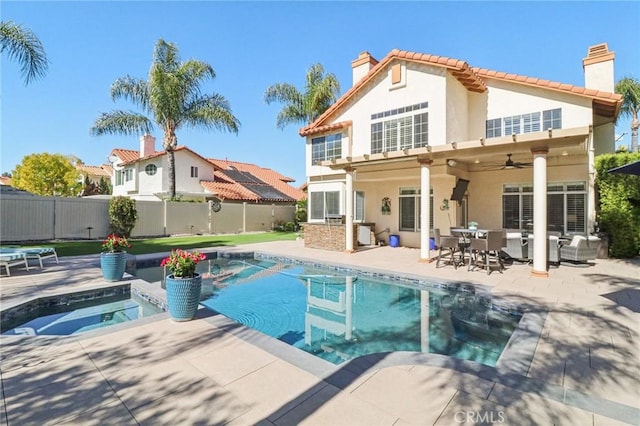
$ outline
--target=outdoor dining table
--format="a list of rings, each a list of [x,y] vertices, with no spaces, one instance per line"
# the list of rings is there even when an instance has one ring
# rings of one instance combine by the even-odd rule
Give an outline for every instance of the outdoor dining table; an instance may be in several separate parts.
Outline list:
[[[463,241],[460,245],[462,253],[462,261],[464,265],[464,255],[466,251],[469,257],[468,266],[469,270],[471,266],[471,258],[472,254],[471,249],[471,238],[480,238],[487,235],[488,230],[484,229],[457,228],[456,228],[450,228],[452,235],[460,235]]]

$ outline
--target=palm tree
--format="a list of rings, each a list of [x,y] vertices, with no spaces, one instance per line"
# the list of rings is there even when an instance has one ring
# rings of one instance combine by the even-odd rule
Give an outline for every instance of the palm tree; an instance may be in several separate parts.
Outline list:
[[[276,83],[265,90],[264,99],[267,104],[274,102],[280,102],[286,104],[278,114],[276,124],[281,129],[290,124],[311,124],[337,100],[341,88],[335,74],[325,74],[323,66],[317,62],[307,70],[304,92],[299,91],[295,86],[287,83]]]
[[[2,21],[0,24],[0,53],[6,50],[10,59],[15,59],[20,63],[21,73],[27,85],[31,81],[44,75],[48,67],[49,62],[46,56],[42,43],[32,31],[10,21]]]
[[[624,77],[615,84],[615,92],[623,96],[621,109],[619,117],[631,117],[631,133],[632,139],[631,152],[638,152],[638,130],[640,127],[640,123],[638,119],[638,113],[640,110],[640,81],[632,77]]]
[[[201,85],[205,80],[215,78],[215,72],[212,66],[202,61],[192,60],[181,62],[178,50],[175,44],[159,39],[154,48],[153,58],[147,81],[128,76],[117,79],[111,86],[111,99],[125,98],[135,104],[147,114],[119,110],[103,113],[97,118],[90,132],[95,136],[110,134],[119,134],[130,135],[151,133],[154,121],[164,131],[163,146],[168,155],[169,191],[171,200],[175,199],[175,164],[174,151],[177,146],[176,131],[183,126],[187,127],[223,130],[237,133],[240,125],[239,120],[232,114],[229,102],[221,94],[201,94]]]

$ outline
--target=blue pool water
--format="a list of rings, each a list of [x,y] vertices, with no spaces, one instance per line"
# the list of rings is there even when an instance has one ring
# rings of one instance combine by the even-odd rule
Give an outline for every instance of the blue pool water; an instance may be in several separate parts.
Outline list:
[[[72,335],[129,321],[156,314],[162,311],[134,296],[114,297],[103,299],[96,299],[82,307],[74,306],[67,307],[59,306],[38,311],[34,314],[35,318],[30,319],[2,333],[4,335]]]
[[[494,366],[520,319],[520,314],[496,309],[490,299],[475,294],[470,286],[458,291],[435,287],[424,290],[366,276],[348,276],[329,269],[260,260],[214,260],[202,266],[204,299],[200,302],[208,308],[247,326],[336,364],[361,355],[392,351],[409,351],[437,353]]]

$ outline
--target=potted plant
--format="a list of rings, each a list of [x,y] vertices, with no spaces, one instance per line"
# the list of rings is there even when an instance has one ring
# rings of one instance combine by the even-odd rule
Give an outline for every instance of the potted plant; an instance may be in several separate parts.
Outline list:
[[[196,265],[202,260],[206,259],[205,255],[195,251],[191,253],[180,249],[172,250],[170,255],[161,261],[161,266],[166,267],[170,270],[170,274],[166,277],[165,282],[169,312],[171,318],[175,321],[188,321],[194,318],[200,300],[201,288],[201,275],[196,272]]]
[[[103,276],[106,281],[118,281],[122,279],[125,271],[127,255],[126,249],[130,248],[132,246],[125,237],[121,237],[111,233],[102,243],[101,264],[101,268]]]
[[[468,223],[468,227],[469,229],[474,231],[477,230],[478,226],[478,223],[475,221],[471,221]]]

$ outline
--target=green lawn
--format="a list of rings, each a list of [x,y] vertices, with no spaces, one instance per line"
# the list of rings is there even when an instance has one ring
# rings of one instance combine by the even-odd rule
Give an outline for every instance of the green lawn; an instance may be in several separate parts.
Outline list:
[[[135,255],[148,253],[167,252],[175,248],[188,249],[222,246],[231,246],[254,243],[287,240],[295,240],[298,234],[294,232],[266,232],[264,233],[256,233],[229,235],[188,236],[141,239],[130,239],[129,241],[132,245],[128,252]],[[101,253],[102,241],[74,241],[54,242],[37,245],[54,247],[59,256],[71,256]]]

